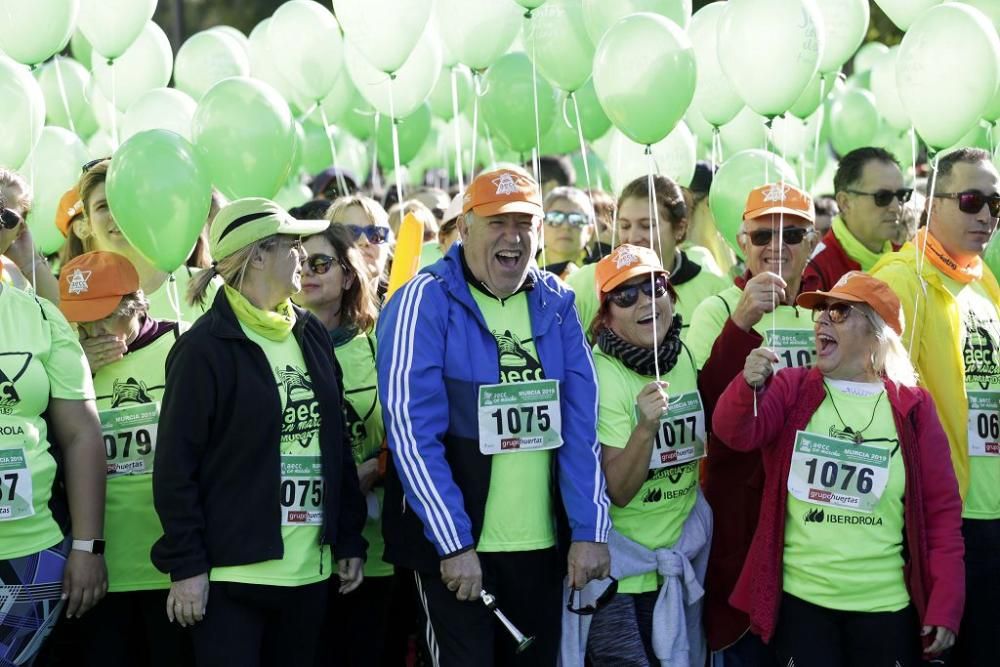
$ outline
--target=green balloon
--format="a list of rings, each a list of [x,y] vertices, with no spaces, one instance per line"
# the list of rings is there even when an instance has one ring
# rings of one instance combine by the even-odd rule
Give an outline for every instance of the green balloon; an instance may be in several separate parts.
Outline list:
[[[335,140],[338,156],[338,165],[353,172],[357,176],[359,184],[367,181],[372,165],[368,150],[365,144],[349,133],[338,128],[331,126],[330,131]]]
[[[484,85],[486,92],[481,98],[480,113],[493,132],[500,136],[513,150],[522,153],[529,153],[536,143],[535,117],[532,90],[532,65],[525,53],[511,53],[503,56],[491,66],[485,78]],[[545,135],[555,119],[555,94],[550,84],[543,77],[537,76],[537,86],[539,135]]]
[[[408,116],[424,103],[434,88],[441,73],[441,50],[429,34],[418,42],[411,55],[395,73],[392,79],[366,60],[363,52],[352,42],[348,40],[344,50],[346,70],[363,97],[384,115],[394,115],[398,118]]]
[[[366,60],[379,71],[386,73],[397,72],[406,62],[424,33],[431,12],[432,0],[332,0],[333,9],[347,38],[360,50]]]
[[[172,272],[186,261],[204,227],[211,203],[211,183],[208,171],[202,165],[195,148],[181,136],[165,130],[147,130],[126,141],[115,153],[107,177],[107,197],[111,212],[125,238],[151,263],[162,271]]]
[[[586,28],[589,36],[594,45],[598,45],[604,34],[624,17],[641,12],[655,13],[667,18],[686,30],[692,15],[692,0],[583,0],[583,11]]]
[[[871,145],[886,149],[896,158],[904,172],[913,166],[913,146],[911,142],[911,130],[899,132],[887,123],[883,123]],[[921,145],[918,139],[917,151],[919,156]]]
[[[928,9],[943,2],[943,0],[875,0],[880,7],[892,22],[902,31],[908,31],[917,19]]]
[[[116,59],[123,54],[142,32],[144,27],[152,18],[156,8],[157,0],[81,0],[78,26],[92,46],[94,51],[107,59]]]
[[[657,14],[641,13],[628,16],[606,31],[595,52],[593,81],[602,107],[615,126],[635,142],[646,145],[655,143],[666,137],[681,119],[692,102],[696,80],[694,50],[688,37],[674,22]]]
[[[74,58],[89,70],[92,65],[92,59],[93,49],[90,43],[80,30],[76,30],[73,34],[70,41],[70,50]]]
[[[871,91],[875,96],[877,109],[886,123],[900,132],[910,127],[910,122],[900,98],[896,77],[896,65],[898,53],[898,47],[892,47],[888,53],[882,55],[871,68]]]
[[[604,161],[592,151],[587,152],[587,166],[590,171],[590,187],[606,191],[612,191],[611,179],[607,167]],[[576,175],[575,187],[583,189],[588,187],[582,154],[578,151],[570,155]]]
[[[994,233],[983,255],[983,259],[987,266],[995,277],[1000,275],[1000,234]]]
[[[868,30],[870,18],[869,0],[838,0],[834,2],[820,2],[814,3],[822,18],[820,25],[824,44],[819,64],[819,70],[823,73],[837,72],[855,52],[862,43]]]
[[[331,91],[323,100],[320,105],[322,112],[326,114],[326,121],[330,124],[336,124],[348,113],[356,108],[368,106],[354,85],[350,77],[346,72],[342,72]],[[309,120],[315,120],[322,125],[322,115],[318,109],[309,116]]]
[[[50,254],[58,249],[65,240],[55,224],[55,215],[61,198],[79,179],[81,165],[88,161],[88,153],[80,138],[68,130],[58,127],[45,127],[29,158],[21,168],[20,172],[32,181],[33,204],[27,220],[34,242],[44,254]]]
[[[250,72],[249,60],[247,54],[236,40],[224,33],[216,30],[207,30],[195,34],[188,38],[177,52],[174,68],[175,85],[177,89],[198,100],[216,83],[226,78],[237,76],[249,76]]]
[[[860,47],[853,58],[853,69],[854,73],[860,73],[870,71],[874,66],[876,62],[890,50],[888,46],[879,42],[868,42]]]
[[[709,205],[715,219],[718,230],[738,255],[742,256],[737,240],[748,195],[755,188],[766,183],[784,182],[798,186],[798,180],[794,170],[787,162],[769,151],[757,150],[747,150],[734,154],[720,166],[713,179],[709,195]]]
[[[125,115],[120,129],[121,139],[125,140],[145,130],[160,129],[172,131],[190,141],[192,120],[197,107],[196,102],[187,94],[179,90],[170,88],[158,88],[147,92],[131,105]]]
[[[848,90],[833,102],[831,110],[831,142],[835,151],[840,155],[845,155],[855,149],[871,145],[879,129],[880,123],[880,116],[876,107],[874,95],[866,90],[854,88]]]
[[[294,179],[293,179],[274,196],[273,201],[286,210],[303,204],[309,201],[313,198],[312,192],[309,187]]]
[[[308,174],[316,174],[332,165],[332,156],[327,135],[322,127],[306,123],[303,127],[303,142],[301,150],[301,166]]]
[[[813,115],[824,99],[829,98],[834,88],[834,82],[838,79],[839,72],[824,74],[818,71],[794,105],[789,110],[791,114],[803,120]]]
[[[571,152],[580,148],[578,135],[575,129],[568,124],[558,111],[556,117],[549,130],[541,139],[541,155],[558,155]],[[557,107],[561,109],[561,105],[565,98],[561,94]],[[568,119],[572,113],[571,107],[566,115]]]
[[[84,66],[71,58],[57,56],[36,70],[36,76],[45,100],[46,118],[48,124],[73,130],[81,137],[89,137],[96,131],[98,126],[87,95],[91,74]]]
[[[523,14],[514,3],[508,1],[488,0],[437,0],[434,10],[438,25],[448,27],[440,30],[441,38],[450,54],[474,71],[482,71],[494,63],[498,58],[509,50],[522,24]]]
[[[897,63],[897,81],[903,105],[919,135],[932,148],[939,149],[954,144],[978,122],[994,98],[1000,78],[1000,39],[994,25],[980,12],[964,4],[947,3],[930,8],[914,22],[902,40]]]
[[[522,41],[534,59],[540,72],[552,83],[562,89],[571,92],[578,89],[590,78],[594,53],[594,46],[588,35],[584,21],[583,8],[580,0],[549,0],[545,6],[533,13],[531,19],[525,22],[522,31]]]
[[[399,149],[399,160],[402,165],[408,164],[418,153],[428,138],[431,126],[431,111],[425,102],[416,112],[405,118],[399,120],[396,125]],[[379,164],[388,170],[393,168],[394,162],[392,136],[392,124],[386,119],[380,125],[377,140],[377,152]]]
[[[229,199],[251,196],[271,197],[286,183],[290,175],[294,150],[294,124],[288,105],[275,90],[263,82],[241,77],[234,77],[220,82],[207,92],[198,105],[192,124],[194,142],[214,185]]]
[[[718,128],[731,121],[744,105],[742,98],[738,95],[723,71],[718,56],[718,26],[726,10],[726,2],[713,2],[699,9],[694,15],[688,28],[688,33],[694,47],[697,67],[697,83],[693,105],[698,110],[700,118]]]
[[[94,80],[102,93],[118,110],[123,112],[143,94],[149,90],[166,86],[169,82],[173,66],[171,49],[169,41],[162,29],[153,22],[149,22],[129,48],[114,61],[113,65],[100,58],[93,63]]]
[[[533,10],[539,7],[544,4],[547,0],[516,0],[517,3],[526,9]]]
[[[364,141],[370,138],[374,132],[375,126],[375,119],[376,113],[373,107],[366,102],[359,95],[357,104],[343,114],[337,124],[358,139]]]
[[[764,148],[767,137],[766,119],[755,112],[749,107],[744,107],[735,118],[720,129],[720,137],[725,155],[730,155],[742,151],[760,148]]]
[[[4,100],[0,107],[0,127],[4,128],[0,136],[0,165],[15,169],[23,163],[41,134],[45,116],[45,103],[41,89],[26,67],[6,58],[0,57],[0,100]]]
[[[961,2],[976,8],[983,12],[992,22],[999,32],[1000,30],[1000,4],[993,0],[958,0]]]
[[[594,86],[593,79],[589,79],[583,86],[573,93],[576,103],[579,108],[581,124],[583,129],[584,138],[588,141],[594,141],[606,135],[612,124],[602,108]],[[571,127],[576,128],[576,118],[572,103],[570,101],[566,114],[569,119]]]
[[[4,28],[0,33],[0,50],[18,62],[28,65],[35,65],[44,61],[64,48],[69,40],[75,24],[78,8],[78,0],[5,0],[3,4],[3,16]]]
[[[272,19],[266,18],[257,24],[250,33],[247,44],[251,77],[263,81],[275,89],[291,105],[294,101],[295,91],[279,69],[273,56],[269,36],[269,29]]]
[[[452,119],[454,115],[452,92],[452,72],[455,72],[455,88],[458,111],[462,112],[468,109],[472,101],[473,91],[473,84],[472,75],[468,68],[460,65],[453,67],[443,67],[436,84],[427,101],[434,116],[447,121]]]
[[[331,92],[342,69],[343,61],[343,40],[338,22],[327,8],[311,0],[291,0],[282,4],[275,12],[269,25],[267,37],[276,66],[296,92],[313,102],[321,100]]]

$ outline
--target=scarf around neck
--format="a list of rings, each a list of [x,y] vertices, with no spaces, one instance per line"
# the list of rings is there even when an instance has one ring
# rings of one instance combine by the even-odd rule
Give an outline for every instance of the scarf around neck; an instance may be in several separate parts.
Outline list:
[[[606,327],[598,333],[597,344],[601,351],[619,360],[629,369],[641,375],[652,377],[656,377],[656,360],[653,349],[641,348],[625,341],[612,331],[610,327]],[[662,343],[657,346],[659,368],[661,375],[669,372],[676,364],[681,348],[680,334],[682,323],[681,315],[676,314],[668,331]]]
[[[977,256],[969,265],[961,266],[950,255],[943,246],[925,227],[918,232],[914,240],[916,247],[924,252],[926,257],[934,266],[948,277],[961,284],[968,284],[983,277],[983,260]]]
[[[836,216],[832,223],[832,230],[835,237],[849,257],[860,264],[862,271],[869,272],[884,254],[892,251],[892,246],[890,242],[886,241],[880,253],[873,252],[854,236],[840,216]]]
[[[284,341],[291,333],[296,321],[296,317],[290,300],[286,300],[278,305],[275,311],[266,311],[256,307],[239,292],[228,285],[224,285],[224,289],[226,297],[238,320],[256,333],[271,341],[278,342]]]

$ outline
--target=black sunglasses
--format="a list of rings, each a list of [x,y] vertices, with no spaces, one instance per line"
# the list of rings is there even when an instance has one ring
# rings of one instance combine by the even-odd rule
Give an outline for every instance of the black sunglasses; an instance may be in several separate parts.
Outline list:
[[[828,314],[829,319],[832,323],[839,324],[844,322],[849,316],[854,309],[854,305],[844,302],[834,302],[820,305],[813,309],[812,314],[813,323],[818,322],[820,315],[824,312]]]
[[[314,254],[309,256],[303,261],[303,265],[307,266],[314,274],[321,275],[328,273],[335,263],[343,268],[343,264],[339,262],[336,258],[323,254]]]
[[[967,191],[958,193],[936,193],[934,197],[957,199],[959,210],[964,213],[973,214],[979,213],[982,209],[984,205],[988,205],[991,217],[1000,217],[1000,195],[985,195],[976,191]]]
[[[600,609],[607,605],[618,591],[618,580],[613,577],[608,578],[612,581],[605,590],[596,600],[594,604],[581,607],[579,601],[581,591],[574,589],[570,591],[569,599],[566,607],[569,612],[583,616],[593,615]],[[574,605],[574,597],[578,601]]]
[[[782,232],[783,243],[790,245],[798,245],[813,230],[800,227],[785,227]],[[764,229],[748,232],[744,232],[749,238],[752,245],[760,247],[769,245],[773,237],[778,233],[774,230]]]
[[[626,285],[618,287],[611,291],[608,296],[612,303],[621,308],[627,308],[632,306],[637,302],[640,291],[648,297],[653,298],[660,298],[668,293],[668,283],[667,276],[663,274],[657,274],[653,281],[645,280],[637,284]]]
[[[355,240],[359,240],[364,235],[369,242],[376,245],[386,243],[391,236],[391,228],[374,225],[370,225],[362,227],[357,225],[346,225],[353,235]]]
[[[910,187],[897,190],[881,189],[874,192],[867,192],[855,190],[845,190],[845,192],[858,195],[872,196],[874,200],[875,205],[879,207],[885,207],[889,205],[894,198],[897,198],[901,204],[908,202],[911,198],[913,191]]]
[[[21,223],[22,219],[20,215],[14,210],[5,207],[0,210],[0,226],[4,229],[11,230],[17,227]]]
[[[575,227],[584,227],[589,224],[589,220],[587,216],[581,213],[573,212],[553,211],[545,212],[544,220],[545,224],[552,226],[561,226],[565,224]]]

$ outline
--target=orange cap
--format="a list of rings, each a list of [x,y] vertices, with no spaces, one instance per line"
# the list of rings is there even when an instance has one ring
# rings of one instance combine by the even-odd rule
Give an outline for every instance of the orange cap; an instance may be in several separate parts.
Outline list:
[[[63,266],[59,276],[60,296],[59,308],[70,322],[91,322],[103,319],[111,314],[118,307],[122,296],[133,293],[140,289],[139,277],[133,265],[122,255],[109,252],[90,252],[78,256]]]
[[[828,299],[835,299],[858,303],[866,303],[884,320],[889,327],[899,335],[902,335],[902,326],[903,316],[899,299],[890,287],[884,282],[860,271],[849,271],[828,292],[818,291],[802,293],[796,299],[796,304],[809,309],[814,309]]]
[[[543,216],[542,196],[537,183],[529,175],[508,169],[502,169],[481,174],[470,184],[463,197],[462,213],[468,213],[471,209],[477,216],[486,217],[509,213],[526,213],[539,216]]]
[[[68,237],[69,226],[75,218],[83,212],[83,205],[79,189],[75,186],[61,196],[55,215],[55,224],[64,237]]]
[[[758,187],[751,191],[747,199],[743,215],[743,220],[748,220],[773,214],[781,213],[806,220],[811,223],[815,223],[815,212],[812,197],[805,192],[794,186],[787,183],[772,183]]]
[[[659,273],[670,274],[663,267],[656,253],[649,248],[627,244],[623,244],[597,263],[595,271],[595,278],[597,291],[602,296],[627,281],[637,276]]]

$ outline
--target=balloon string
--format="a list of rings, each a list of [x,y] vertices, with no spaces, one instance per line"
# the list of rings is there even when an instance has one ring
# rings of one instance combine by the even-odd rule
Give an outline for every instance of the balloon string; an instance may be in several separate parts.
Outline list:
[[[814,188],[818,179],[819,157],[820,143],[822,127],[825,120],[825,78],[821,76],[820,83],[820,105],[818,110],[820,117],[817,123],[814,139],[813,151],[812,178],[809,183],[810,189]]]
[[[650,251],[657,252],[654,246],[655,240],[659,240],[660,225],[654,178],[654,172],[655,164],[652,152],[651,145],[646,145],[645,152],[647,159],[647,178],[649,217]],[[651,292],[650,298],[652,310],[654,366],[656,379],[659,383],[661,377],[658,351],[659,343],[657,329],[656,295],[655,288],[656,273],[650,273]]]
[[[720,161],[718,153],[717,144],[720,143],[720,128],[717,126],[712,126],[712,139],[710,160],[711,172],[714,176],[719,160]]]
[[[775,287],[772,285],[771,291],[773,308],[771,312],[771,339],[770,344],[773,346],[776,339],[776,330],[777,310],[779,305]],[[784,212],[783,209],[779,211],[778,262],[779,272],[782,265],[782,257],[784,244],[783,225]],[[767,129],[765,142],[773,145],[774,141],[773,130],[773,119],[768,119],[765,124]],[[784,199],[785,193],[784,173],[780,170],[778,176],[782,200]],[[769,161],[765,158],[765,169],[767,172],[767,166]],[[768,182],[767,175],[765,178],[765,186]]]
[[[378,154],[378,145],[377,138],[379,134],[381,119],[381,113],[377,111],[374,114],[374,133],[371,142],[372,165],[371,169],[372,176],[373,190],[377,192],[381,190],[382,182],[379,175]]]
[[[910,326],[910,333],[908,345],[908,354],[912,357],[912,351],[918,311],[921,292],[926,296],[926,282],[923,275],[923,269],[926,257],[926,249],[930,234],[931,216],[935,194],[939,160],[939,154],[935,154],[932,161],[932,174],[928,188],[925,233],[920,249],[915,246],[916,260],[916,270],[921,289],[915,293],[913,316],[913,321]]]
[[[394,106],[394,99],[392,82],[394,77],[389,80],[389,99],[391,130],[395,184],[397,196],[397,200],[401,206],[403,204],[401,168],[399,156],[399,147],[398,130],[397,126],[398,120],[396,117]]]
[[[471,159],[469,179],[470,184],[474,179],[475,175],[478,139],[479,98],[482,94],[481,85],[481,79],[480,75],[477,71],[473,71],[473,76],[475,93],[473,103],[473,114],[471,146]]]
[[[119,145],[119,139],[117,119],[118,110],[117,109],[117,96],[116,69],[113,62],[109,60],[108,63],[111,73],[112,93],[111,107],[112,143],[112,147],[115,151]]]
[[[581,154],[581,160],[583,165],[587,187],[587,194],[593,207],[592,185],[588,153],[582,128],[582,122],[577,99],[574,91],[573,92],[568,95],[568,100],[572,100],[575,113],[577,131]],[[598,232],[596,218],[593,222],[595,228],[593,233],[597,239],[595,244],[597,248],[599,257],[603,260],[603,251]]]
[[[180,308],[180,299],[177,287],[175,275],[169,274],[165,288],[169,304],[175,315],[177,322],[181,322],[183,318]]]
[[[532,21],[532,13],[530,10],[524,14],[530,28],[531,40],[532,87],[533,107],[535,130],[535,146],[532,153],[532,163],[535,181],[540,184],[540,162],[539,158],[540,150],[540,121],[538,95],[538,83],[536,59],[536,42],[535,27]]]
[[[348,190],[345,179],[340,168],[338,168],[338,156],[336,147],[325,110],[322,105],[318,105],[319,111],[325,134],[327,138],[331,155],[332,166],[335,171],[338,189],[341,196],[347,196],[351,193]]]
[[[451,68],[451,86],[452,108],[453,115],[452,119],[455,154],[455,172],[457,177],[459,192],[464,192],[464,179],[462,161],[462,156],[461,135],[459,123],[459,107],[457,87],[457,66]]]
[[[70,130],[75,134],[77,134],[75,123],[69,108],[68,98],[60,65],[61,57],[57,55],[53,59],[53,64],[56,74],[57,81],[59,89],[61,104],[66,115]]]
[[[491,130],[487,123],[484,127],[486,135],[486,141],[491,163],[495,165],[497,162],[496,152]]]

